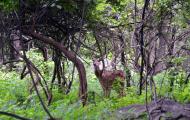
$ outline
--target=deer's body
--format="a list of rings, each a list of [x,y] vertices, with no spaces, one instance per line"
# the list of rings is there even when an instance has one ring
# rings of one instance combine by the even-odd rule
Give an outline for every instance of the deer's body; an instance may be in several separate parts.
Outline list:
[[[119,94],[120,96],[124,96],[124,87],[125,75],[123,71],[121,70],[100,70],[99,66],[100,64],[101,63],[97,60],[94,60],[93,62],[95,71],[95,75],[96,75],[100,83],[104,93],[104,96],[108,97],[110,94],[111,90],[113,86],[114,81],[119,80],[118,83],[119,81],[120,86],[119,90]]]

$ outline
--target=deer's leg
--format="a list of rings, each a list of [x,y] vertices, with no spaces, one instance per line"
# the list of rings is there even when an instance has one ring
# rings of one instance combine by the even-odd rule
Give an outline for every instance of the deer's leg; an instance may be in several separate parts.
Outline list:
[[[103,95],[106,97],[107,96],[107,92],[106,88],[102,86],[103,91]]]
[[[109,91],[105,90],[105,95],[106,99],[108,96],[108,92]]]
[[[100,82],[103,92],[103,96],[107,97],[105,96],[107,96],[107,91],[105,87],[101,81]]]
[[[111,89],[112,88],[108,88],[107,91],[107,97],[110,97]]]
[[[120,93],[119,93],[121,97],[125,96],[125,91],[124,90],[125,86],[124,83],[124,79],[121,79],[120,84]]]
[[[105,94],[104,95],[107,99],[109,96],[109,90],[107,89],[105,89]]]
[[[104,88],[103,91],[104,96],[106,96],[106,90]]]
[[[107,88],[103,88],[104,95],[107,99],[110,95],[111,89]]]

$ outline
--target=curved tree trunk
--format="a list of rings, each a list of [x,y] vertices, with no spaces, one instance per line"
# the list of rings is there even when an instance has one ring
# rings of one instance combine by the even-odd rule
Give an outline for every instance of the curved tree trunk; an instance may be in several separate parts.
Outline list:
[[[74,63],[77,68],[79,75],[80,84],[79,91],[79,95],[82,101],[83,105],[87,104],[86,103],[87,97],[87,86],[86,73],[85,68],[81,60],[77,58],[75,53],[71,51],[68,51],[63,45],[58,42],[57,42],[51,38],[49,38],[40,34],[34,32],[22,31],[25,33],[39,40],[56,48],[63,52],[66,57],[71,61]]]

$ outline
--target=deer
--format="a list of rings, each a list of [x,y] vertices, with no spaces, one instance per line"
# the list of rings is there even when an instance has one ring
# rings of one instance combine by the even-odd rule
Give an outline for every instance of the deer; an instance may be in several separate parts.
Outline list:
[[[103,90],[103,93],[105,97],[109,97],[111,92],[111,90],[113,87],[113,83],[117,81],[116,80],[118,80],[117,82],[119,83],[119,90],[116,92],[119,92],[119,96],[122,97],[126,94],[124,93],[125,83],[125,75],[123,71],[121,70],[110,70],[100,69],[100,65],[101,63],[99,59],[95,59],[94,57],[93,62],[94,70],[95,74],[98,79]]]

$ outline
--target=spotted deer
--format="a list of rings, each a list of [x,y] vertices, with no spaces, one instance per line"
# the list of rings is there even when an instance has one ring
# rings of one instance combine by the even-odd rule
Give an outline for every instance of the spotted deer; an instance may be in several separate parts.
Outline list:
[[[105,97],[109,97],[111,92],[111,90],[113,87],[113,85],[114,81],[118,80],[119,86],[119,91],[118,89],[119,95],[120,96],[124,96],[124,87],[125,75],[123,71],[121,70],[106,70],[102,69],[101,71],[100,66],[100,60],[96,59],[93,59],[93,63],[96,77],[97,77],[100,83],[103,90],[104,94]]]

